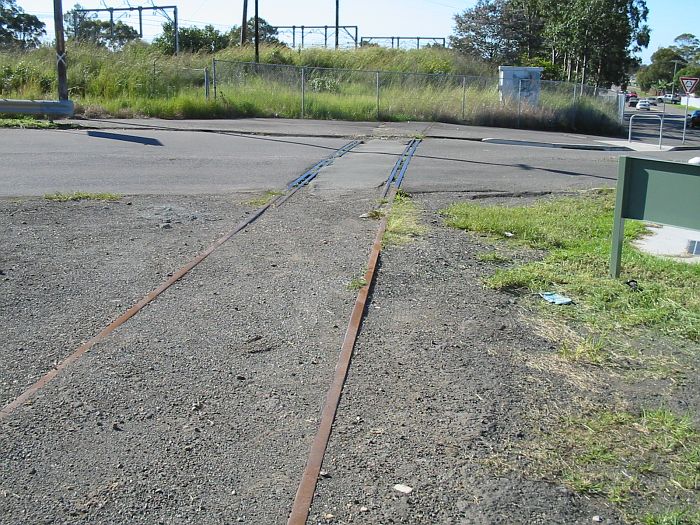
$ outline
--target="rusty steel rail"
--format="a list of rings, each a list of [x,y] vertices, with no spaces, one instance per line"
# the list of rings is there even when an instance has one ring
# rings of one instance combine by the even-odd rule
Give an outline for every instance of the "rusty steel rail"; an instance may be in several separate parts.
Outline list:
[[[297,492],[289,516],[287,525],[305,525],[308,518],[321,468],[342,394],[357,338],[362,322],[370,290],[374,281],[378,259],[381,251],[382,239],[387,227],[389,212],[411,158],[421,141],[414,138],[409,144],[395,164],[383,195],[386,197],[388,191],[389,208],[380,223],[373,244],[364,278],[366,284],[359,290],[344,337],[334,375],[322,411],[321,418]],[[400,173],[400,177],[395,176]]]
[[[164,282],[146,295],[98,333],[79,347],[36,381],[16,398],[0,409],[0,421],[6,418],[19,408],[35,397],[37,393],[63,371],[74,363],[98,343],[102,341],[110,334],[125,323],[204,260],[213,252],[239,232],[254,222],[270,208],[280,206],[298,191],[316,177],[322,168],[332,163],[334,159],[342,156],[362,142],[354,141],[339,149],[327,158],[319,162],[288,185],[287,192],[261,207],[245,219],[238,223],[235,227],[182,267],[176,271]]]

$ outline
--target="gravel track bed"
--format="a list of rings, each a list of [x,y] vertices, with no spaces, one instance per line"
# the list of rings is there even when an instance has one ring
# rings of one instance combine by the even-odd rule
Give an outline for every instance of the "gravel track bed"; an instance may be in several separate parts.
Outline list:
[[[345,195],[330,192],[297,194],[283,207],[271,211],[219,249],[191,273],[49,385],[31,405],[23,408],[2,423],[0,438],[0,515],[5,523],[221,523],[242,522],[260,524],[285,523],[304,466],[355,297],[346,284],[363,271],[378,223],[358,218],[377,202],[375,191]]]
[[[537,416],[558,412],[566,401],[583,392],[557,372],[543,372],[534,365],[554,349],[551,343],[532,333],[515,298],[483,287],[482,280],[495,266],[475,259],[478,253],[493,250],[473,236],[444,227],[436,211],[464,195],[434,194],[414,197],[424,208],[429,233],[409,245],[384,250],[367,314],[360,335],[323,467],[328,476],[320,478],[309,523],[390,523],[441,524],[590,523],[593,515],[604,515],[607,523],[618,523],[606,507],[576,496],[560,484],[524,479],[488,461],[490,457],[535,433]],[[408,496],[393,488],[400,483],[413,489]]]
[[[241,203],[251,197],[240,195],[196,197],[172,196],[143,196],[125,197],[115,202],[92,201],[56,202],[36,198],[0,200],[0,237],[2,245],[0,252],[0,309],[3,313],[3,335],[0,347],[0,405],[5,405],[47,371],[165,279],[168,273],[178,268],[240,220],[251,206]]]

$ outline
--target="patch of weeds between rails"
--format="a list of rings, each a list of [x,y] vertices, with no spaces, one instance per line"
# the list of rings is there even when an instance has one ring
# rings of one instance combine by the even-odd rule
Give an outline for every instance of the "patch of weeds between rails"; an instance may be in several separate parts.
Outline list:
[[[284,192],[271,190],[269,190],[260,196],[251,199],[246,202],[247,205],[258,207],[264,206],[269,203],[277,197],[284,194]]]
[[[409,194],[400,190],[396,194],[391,211],[388,217],[386,230],[382,240],[383,247],[402,245],[410,242],[415,238],[425,233],[426,227],[420,223],[420,210]]]
[[[700,267],[643,254],[630,244],[646,232],[644,225],[628,220],[622,266],[623,278],[614,280],[608,276],[615,192],[597,190],[572,197],[544,199],[527,206],[489,206],[460,202],[443,211],[448,226],[491,235],[494,243],[506,243],[540,251],[538,260],[496,268],[485,284],[494,289],[531,296],[540,291],[556,291],[575,299],[572,305],[556,307],[537,299],[524,299],[540,313],[535,328],[538,334],[558,344],[558,354],[546,353],[518,354],[544,375],[570,382],[573,389],[569,397],[561,390],[555,414],[534,416],[532,439],[507,444],[485,461],[495,468],[515,469],[529,477],[560,480],[578,493],[606,500],[619,510],[626,522],[648,525],[700,525],[700,432],[690,417],[671,412],[667,396],[697,388],[698,343],[700,339]],[[599,384],[609,385],[616,394],[613,403],[593,392]],[[517,458],[517,466],[509,464],[508,457]],[[634,278],[636,286],[625,284]],[[646,396],[645,388],[656,393]]]
[[[56,193],[44,195],[44,199],[52,201],[63,202],[86,200],[115,201],[120,200],[122,195],[110,193],[90,193],[84,192],[62,193],[58,192]]]

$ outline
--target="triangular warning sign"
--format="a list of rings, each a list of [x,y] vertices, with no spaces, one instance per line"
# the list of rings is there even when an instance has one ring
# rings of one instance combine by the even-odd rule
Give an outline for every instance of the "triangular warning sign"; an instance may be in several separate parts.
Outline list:
[[[700,78],[688,77],[680,77],[681,86],[682,86],[686,94],[689,94],[694,92],[697,86],[700,81]]]

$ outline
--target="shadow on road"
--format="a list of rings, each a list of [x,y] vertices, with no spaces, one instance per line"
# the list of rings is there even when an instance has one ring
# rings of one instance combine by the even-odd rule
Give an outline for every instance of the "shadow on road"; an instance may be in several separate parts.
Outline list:
[[[163,144],[157,139],[132,135],[95,131],[87,131],[87,135],[91,137],[108,139],[129,142],[138,143],[151,146],[163,146]]]

